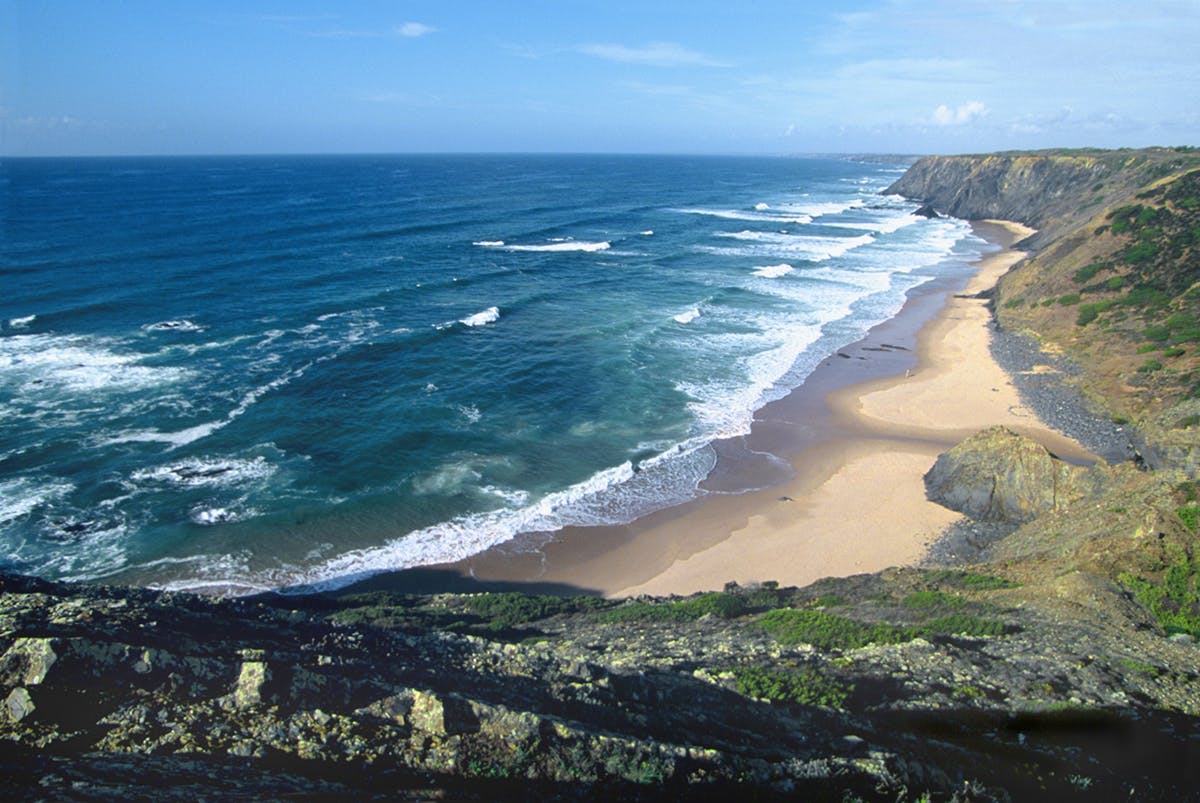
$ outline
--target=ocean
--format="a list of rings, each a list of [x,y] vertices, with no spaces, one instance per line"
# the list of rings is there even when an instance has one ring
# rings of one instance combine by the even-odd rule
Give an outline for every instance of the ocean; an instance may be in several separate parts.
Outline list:
[[[397,155],[0,160],[0,567],[34,575],[237,593],[283,588],[333,588],[375,572],[456,560],[527,533],[551,533],[565,526],[620,523],[694,497],[715,463],[714,441],[747,433],[755,410],[795,388],[826,357],[898,311],[911,288],[935,278],[963,274],[986,247],[962,220],[917,218],[914,203],[881,192],[905,170],[905,162],[843,158]]]

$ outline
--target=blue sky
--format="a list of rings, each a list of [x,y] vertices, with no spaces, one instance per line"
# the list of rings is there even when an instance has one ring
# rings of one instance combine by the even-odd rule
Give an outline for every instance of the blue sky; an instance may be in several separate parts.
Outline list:
[[[1200,0],[825,0],[686,0],[470,0],[342,2],[0,0],[0,153],[9,155],[491,151],[707,153],[952,152],[1087,145],[1109,147],[1200,143]]]

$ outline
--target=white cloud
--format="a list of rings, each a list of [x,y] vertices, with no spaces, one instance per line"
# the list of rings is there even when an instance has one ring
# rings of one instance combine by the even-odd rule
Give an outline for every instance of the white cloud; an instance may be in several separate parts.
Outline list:
[[[408,21],[404,23],[396,28],[395,32],[401,36],[415,38],[427,35],[435,32],[439,29],[419,22]]]
[[[639,64],[668,67],[677,66],[695,66],[728,67],[729,65],[675,43],[667,42],[653,42],[640,47],[630,47],[620,44],[604,43],[581,45],[577,51],[591,56],[621,63]]]
[[[953,109],[944,104],[938,106],[933,113],[933,120],[936,124],[944,126],[951,125],[963,125],[969,123],[976,118],[986,115],[989,111],[983,102],[972,100]]]

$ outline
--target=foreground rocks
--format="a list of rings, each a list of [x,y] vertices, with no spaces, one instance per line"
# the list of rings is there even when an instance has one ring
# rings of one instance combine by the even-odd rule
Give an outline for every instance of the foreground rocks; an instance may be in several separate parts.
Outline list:
[[[1200,700],[1196,645],[1173,640],[1112,581],[1079,572],[1034,587],[975,572],[897,570],[794,589],[738,588],[685,600],[615,602],[499,594],[221,600],[126,589],[74,586],[5,575],[0,600],[1,787],[10,799],[186,799],[240,796],[417,799],[772,799],[1027,799],[1053,794],[1185,799],[1200,780],[1193,753]]]

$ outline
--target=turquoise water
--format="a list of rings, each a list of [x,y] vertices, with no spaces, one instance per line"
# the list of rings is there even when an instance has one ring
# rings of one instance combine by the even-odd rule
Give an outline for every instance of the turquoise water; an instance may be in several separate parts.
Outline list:
[[[747,432],[754,411],[797,385],[827,355],[898,311],[907,289],[958,270],[984,246],[961,220],[915,218],[916,204],[880,193],[906,165],[849,159],[553,156],[227,157],[0,161],[5,210],[0,303],[0,560],[8,568],[54,578],[104,578],[174,588],[262,589],[299,584],[335,585],[370,572],[458,559],[526,532],[552,532],[566,525],[618,523],[691,497],[714,464],[713,440]]]

